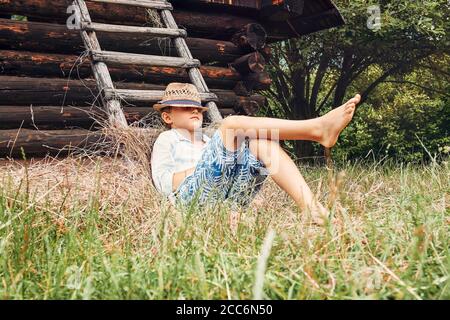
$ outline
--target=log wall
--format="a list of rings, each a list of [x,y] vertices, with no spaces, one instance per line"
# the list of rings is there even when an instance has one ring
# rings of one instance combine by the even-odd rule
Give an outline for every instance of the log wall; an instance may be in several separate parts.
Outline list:
[[[98,136],[90,134],[101,127],[96,119],[104,118],[90,64],[78,30],[71,30],[65,25],[69,14],[67,8],[73,0],[1,0],[0,5],[0,158],[10,156],[20,156],[20,147],[24,147],[26,154],[37,156],[49,153],[63,155],[57,149],[69,143],[73,145],[95,142]],[[186,41],[194,57],[202,62],[200,70],[208,86],[220,98],[217,104],[223,116],[234,114],[254,114],[268,102],[258,91],[270,87],[271,81],[265,69],[265,64],[271,58],[268,43],[293,36],[291,28],[261,18],[259,12],[261,1],[234,1],[232,6],[217,1],[203,0],[175,1],[173,15],[179,26],[187,30],[188,34]],[[163,90],[169,82],[190,82],[185,69],[136,65],[124,66],[107,64],[116,87],[126,89]],[[173,56],[177,56],[175,47],[170,39],[152,38],[143,34],[98,33],[99,41],[103,50]],[[92,19],[96,22],[142,26],[153,26],[146,9],[128,6],[91,2],[87,1]],[[151,105],[140,101],[131,103],[125,102],[123,107],[126,118],[130,124],[137,121],[144,123],[148,117],[154,115]],[[333,9],[328,0],[307,1],[306,15],[311,17],[316,9],[320,11]],[[11,15],[27,16],[26,21],[10,20]]]

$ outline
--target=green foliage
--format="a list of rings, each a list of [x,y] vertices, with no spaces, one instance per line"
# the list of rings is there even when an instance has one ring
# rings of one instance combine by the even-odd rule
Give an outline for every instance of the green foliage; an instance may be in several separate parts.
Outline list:
[[[334,151],[338,159],[353,159],[370,154],[379,159],[387,156],[402,161],[417,161],[430,160],[435,157],[439,158],[447,156],[450,145],[449,129],[450,125],[450,97],[444,93],[449,91],[450,85],[448,81],[435,76],[436,72],[445,71],[445,59],[434,65],[435,69],[421,68],[403,77],[403,81],[399,83],[395,81],[385,82],[378,87],[368,99],[365,104],[357,109],[354,119],[348,128],[344,130]],[[378,72],[376,69],[370,72]]]
[[[343,226],[313,227],[302,221],[302,215],[274,189],[265,190],[266,205],[258,210],[243,212],[235,232],[229,226],[229,212],[224,206],[213,212],[200,212],[194,208],[178,213],[164,205],[155,210],[142,209],[142,222],[138,225],[119,223],[137,214],[136,203],[124,203],[119,217],[108,209],[112,198],[95,189],[89,204],[76,201],[68,203],[67,210],[59,211],[63,204],[56,203],[37,205],[37,197],[6,183],[0,185],[0,299],[250,299],[255,278],[255,271],[263,240],[269,228],[274,228],[276,235],[265,272],[264,295],[271,299],[450,299],[450,255],[448,206],[444,194],[449,188],[449,168],[447,164],[425,166],[383,166],[347,165],[339,168],[347,173],[340,185],[337,203],[345,207],[345,211],[333,211],[343,222]],[[326,181],[331,172],[324,168],[314,168],[305,174],[308,181]],[[85,181],[79,181],[74,189],[83,188]],[[130,240],[137,231],[140,240]],[[149,231],[141,225],[150,221]]]
[[[385,156],[408,162],[418,162],[436,157],[448,155],[450,147],[450,137],[448,133],[450,120],[449,101],[431,100],[425,96],[414,96],[404,95],[400,91],[391,104],[386,106],[381,110],[377,110],[369,104],[357,110],[358,114],[353,122],[342,134],[339,141],[334,150],[337,159],[353,159],[372,154],[377,160]]]
[[[450,31],[449,14],[450,5],[444,0],[425,1],[393,0],[376,1],[352,0],[337,0],[335,1],[346,21],[345,26],[274,44],[273,49],[274,57],[271,61],[269,71],[273,80],[273,86],[265,93],[270,100],[270,108],[262,111],[264,115],[293,119],[307,119],[319,116],[342,103],[357,92],[363,96],[363,102],[359,108],[376,109],[379,117],[382,108],[391,106],[395,103],[397,111],[411,109],[407,120],[412,124],[406,126],[395,123],[406,119],[395,118],[395,112],[386,110],[383,116],[385,123],[381,128],[367,116],[369,110],[357,113],[358,131],[361,136],[358,147],[354,143],[341,144],[354,149],[345,153],[351,157],[363,156],[371,149],[379,151],[388,145],[398,151],[387,152],[404,160],[418,159],[419,155],[416,146],[409,137],[415,134],[412,123],[422,121],[441,121],[435,111],[445,112],[440,116],[448,115],[449,79],[448,61],[450,46],[448,35]],[[445,135],[449,134],[437,124],[434,128],[417,133],[420,138],[430,142],[431,148],[445,143]],[[380,5],[381,13],[381,29],[372,31],[367,25],[369,17],[368,8],[372,5]],[[312,156],[318,148],[295,142],[292,151],[299,156]],[[430,110],[431,114],[426,118],[420,116],[428,105],[432,106]],[[403,98],[393,102],[396,90],[402,92]],[[394,117],[391,124],[387,126],[390,114]],[[377,137],[375,132],[383,132],[384,136]],[[404,152],[414,152],[413,156],[406,156]],[[405,139],[405,146],[400,147],[401,140]],[[433,137],[420,136],[422,134],[433,134]],[[360,131],[370,125],[375,127]],[[388,142],[386,136],[394,140]],[[358,154],[358,148],[362,153]]]
[[[27,17],[18,15],[12,15],[11,18],[12,20],[23,21],[27,21]]]

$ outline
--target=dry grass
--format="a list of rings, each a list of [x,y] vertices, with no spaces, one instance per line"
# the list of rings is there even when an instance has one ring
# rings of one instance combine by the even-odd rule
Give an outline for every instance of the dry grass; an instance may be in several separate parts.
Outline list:
[[[301,169],[321,200],[330,206],[343,223],[322,228],[312,226],[299,213],[292,201],[270,180],[262,189],[259,199],[232,224],[228,208],[220,207],[214,212],[199,212],[195,206],[182,212],[175,210],[153,188],[146,170],[138,171],[121,158],[83,158],[71,157],[61,160],[51,159],[29,162],[2,162],[0,166],[1,191],[0,198],[0,270],[4,280],[0,287],[0,296],[10,298],[250,298],[263,239],[270,228],[276,232],[266,269],[263,296],[285,299],[360,298],[449,298],[449,167],[447,162],[420,167],[404,166],[350,165],[331,171],[324,168],[306,167]],[[75,271],[81,283],[73,285]],[[48,251],[63,250],[49,258]],[[19,282],[30,290],[18,290]],[[53,270],[44,262],[52,260]],[[54,285],[41,287],[50,280]]]
[[[150,159],[152,143],[163,128],[154,121],[151,125],[116,129],[104,125],[103,130],[108,138],[89,149],[81,149],[65,159],[44,158],[40,161],[0,161],[0,297],[7,299],[38,298],[66,299],[71,298],[98,299],[114,298],[235,299],[258,297],[285,299],[313,299],[390,298],[441,299],[450,297],[449,210],[450,171],[448,162],[417,166],[397,164],[349,164],[331,169],[323,167],[302,167],[301,171],[321,202],[327,204],[341,223],[318,227],[312,225],[298,210],[292,200],[269,179],[250,208],[236,215],[223,203],[213,210],[201,210],[195,205],[176,211],[166,199],[157,193],[151,182]],[[209,136],[218,124],[211,124],[205,131]],[[263,238],[270,234],[263,251]]]

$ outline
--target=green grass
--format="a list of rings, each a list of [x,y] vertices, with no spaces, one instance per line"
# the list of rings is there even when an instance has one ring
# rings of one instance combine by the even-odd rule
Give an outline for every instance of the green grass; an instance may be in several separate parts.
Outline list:
[[[305,178],[324,203],[328,203],[342,223],[321,228],[308,224],[287,196],[271,182],[262,190],[264,202],[242,213],[236,230],[230,229],[229,212],[225,206],[211,212],[199,212],[194,206],[184,212],[172,211],[166,202],[140,180],[124,179],[120,172],[102,171],[102,163],[89,167],[77,166],[68,171],[21,169],[0,169],[0,299],[252,299],[258,259],[267,233],[272,229],[275,233],[264,275],[263,297],[270,299],[450,299],[450,217],[449,210],[450,172],[448,162],[423,166],[350,164],[330,171],[325,168],[302,168]]]

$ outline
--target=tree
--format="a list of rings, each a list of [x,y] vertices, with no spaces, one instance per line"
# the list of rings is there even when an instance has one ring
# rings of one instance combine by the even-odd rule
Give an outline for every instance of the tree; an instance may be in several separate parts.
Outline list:
[[[269,109],[262,111],[269,116],[276,116],[289,119],[309,119],[320,115],[331,108],[341,105],[348,94],[361,93],[364,103],[379,85],[388,81],[399,84],[405,83],[405,76],[419,66],[434,67],[429,62],[438,57],[449,53],[449,40],[447,35],[449,30],[449,6],[446,0],[411,1],[407,0],[386,0],[369,3],[363,0],[337,0],[336,2],[347,22],[345,26],[302,37],[272,44],[273,56],[268,66],[274,84],[265,93],[271,103]],[[368,6],[379,3],[381,11],[381,27],[378,31],[369,29],[367,22],[369,18]],[[316,153],[312,143],[297,140],[294,144],[294,152],[299,158],[310,157]]]
[[[363,108],[358,110],[358,116],[342,134],[334,151],[334,160],[348,160],[365,157],[379,161],[390,159],[406,162],[417,162],[430,161],[437,156],[437,160],[444,160],[450,153],[450,138],[449,134],[450,112],[450,85],[449,76],[450,56],[445,59],[431,59],[427,65],[418,67],[411,73],[403,77],[403,82],[400,86],[396,80],[386,81],[378,86],[372,93],[370,98]],[[436,78],[436,73],[444,75]]]

